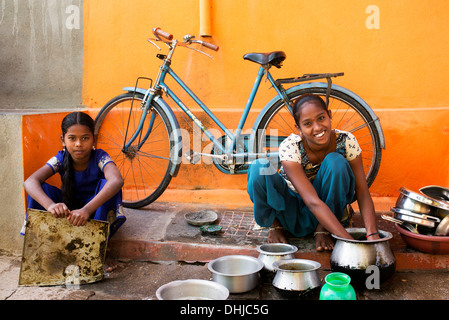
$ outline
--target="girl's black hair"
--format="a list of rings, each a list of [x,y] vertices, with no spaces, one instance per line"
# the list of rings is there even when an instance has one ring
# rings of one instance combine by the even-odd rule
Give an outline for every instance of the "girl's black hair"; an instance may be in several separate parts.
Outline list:
[[[66,150],[63,161],[63,167],[64,173],[62,179],[62,202],[65,203],[70,210],[78,209],[80,206],[73,195],[73,174],[74,176],[73,160],[69,152]],[[64,139],[64,137],[70,127],[77,124],[83,125],[87,126],[94,136],[95,121],[87,114],[82,112],[72,112],[64,117],[61,124],[62,135]]]
[[[328,114],[329,112],[328,107],[325,102],[320,96],[313,94],[304,94],[299,97],[294,103],[292,112],[296,124],[299,128],[299,112],[301,108],[305,103],[309,103],[311,102],[317,104],[317,105],[322,107]]]

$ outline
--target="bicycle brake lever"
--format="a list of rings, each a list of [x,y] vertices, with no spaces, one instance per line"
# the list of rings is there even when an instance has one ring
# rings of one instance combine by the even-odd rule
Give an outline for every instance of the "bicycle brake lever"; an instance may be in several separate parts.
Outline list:
[[[152,39],[150,40],[149,38],[146,40],[152,44],[161,51],[162,49],[153,42],[152,40],[159,41],[156,39]]]
[[[213,57],[206,53],[197,49],[190,47],[186,45],[185,47],[192,50],[196,51],[205,55],[212,59],[213,59]]]

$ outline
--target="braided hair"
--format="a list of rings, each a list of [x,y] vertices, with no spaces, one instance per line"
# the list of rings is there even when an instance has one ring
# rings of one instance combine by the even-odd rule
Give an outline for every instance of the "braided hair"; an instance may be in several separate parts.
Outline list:
[[[69,209],[72,210],[79,208],[80,206],[73,195],[73,180],[74,174],[73,161],[72,157],[66,149],[63,160],[63,164],[62,189],[61,187],[62,195],[62,202],[66,204]],[[64,117],[61,124],[62,135],[63,139],[65,135],[70,127],[77,124],[87,126],[94,136],[95,121],[87,114],[82,112],[72,112]]]

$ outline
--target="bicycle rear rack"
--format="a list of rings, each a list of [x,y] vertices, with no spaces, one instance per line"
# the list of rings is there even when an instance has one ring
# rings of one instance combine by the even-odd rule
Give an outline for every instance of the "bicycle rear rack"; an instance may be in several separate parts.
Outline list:
[[[342,71],[341,73],[335,73],[313,74],[304,74],[303,76],[299,77],[288,78],[280,79],[275,80],[276,85],[278,86],[284,83],[295,83],[300,82],[313,81],[321,79],[326,79],[328,84],[326,92],[326,104],[328,107],[329,103],[329,97],[332,85],[332,77],[337,77],[345,75]]]

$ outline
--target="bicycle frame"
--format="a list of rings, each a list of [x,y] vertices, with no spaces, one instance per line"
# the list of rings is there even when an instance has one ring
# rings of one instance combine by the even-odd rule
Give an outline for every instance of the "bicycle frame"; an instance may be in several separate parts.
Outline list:
[[[276,83],[269,71],[267,66],[260,66],[258,73],[245,107],[244,108],[235,133],[231,132],[179,77],[170,67],[172,55],[176,46],[176,40],[173,40],[174,44],[170,49],[169,53],[164,59],[158,75],[152,87],[146,92],[144,100],[145,104],[142,116],[140,122],[136,131],[129,141],[125,144],[124,149],[126,151],[140,134],[152,101],[156,96],[161,95],[161,90],[165,92],[201,130],[208,138],[224,155],[224,159],[232,163],[236,158],[243,157],[249,160],[255,159],[260,157],[269,158],[278,157],[278,152],[266,153],[235,153],[237,143],[242,137],[242,131],[253,103],[263,77],[266,76],[269,81],[275,89],[277,93],[277,99],[281,99],[285,101],[286,105],[290,106],[290,102],[282,86]],[[171,76],[181,87],[200,107],[205,112],[209,118],[213,120],[224,133],[231,143],[226,143],[225,146],[216,139],[203,124],[177,96],[169,87],[165,81],[167,75]],[[142,146],[150,134],[152,126],[151,125],[152,121],[150,119],[150,124],[148,130],[143,139],[139,142],[138,149]]]

